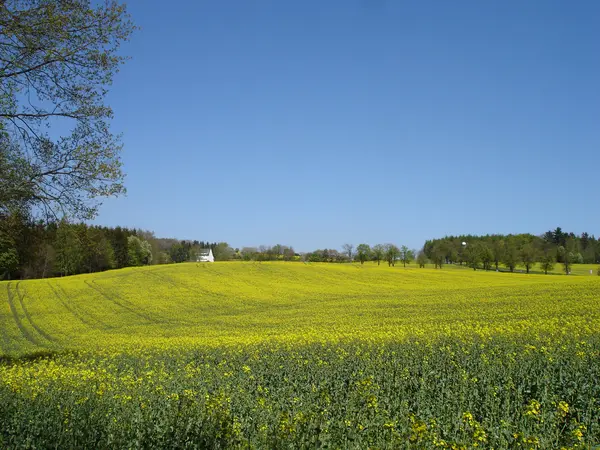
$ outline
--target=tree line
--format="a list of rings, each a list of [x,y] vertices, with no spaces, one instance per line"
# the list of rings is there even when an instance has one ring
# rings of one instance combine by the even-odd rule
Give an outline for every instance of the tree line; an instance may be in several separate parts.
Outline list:
[[[587,232],[577,235],[571,232],[565,232],[559,227],[538,236],[530,234],[473,236],[473,235],[448,236],[441,239],[429,240],[425,242],[422,252],[424,257],[430,261],[437,267],[441,268],[443,264],[453,264],[466,265],[474,269],[497,270],[504,268],[513,273],[517,267],[523,267],[528,274],[536,264],[546,274],[554,268],[556,264],[561,264],[565,273],[569,274],[573,264],[591,264],[600,262],[600,241]]]
[[[394,244],[377,244],[371,247],[369,244],[364,243],[356,246],[356,249],[353,244],[344,244],[341,251],[334,249],[319,249],[302,255],[304,261],[311,262],[326,262],[333,263],[356,262],[363,264],[368,261],[373,261],[380,265],[382,261],[390,266],[395,266],[396,263],[400,263],[405,266],[417,258],[418,262],[424,264],[415,251],[410,249],[404,245],[399,247]]]
[[[0,214],[0,280],[6,279],[42,278],[95,272],[126,267],[156,264],[176,263],[196,260],[199,250],[207,248],[212,249],[216,260],[226,260],[231,258],[235,251],[225,243],[156,238],[153,232],[123,227],[109,227],[89,225],[84,223],[72,223],[64,218],[58,221],[37,221],[22,211],[17,211],[10,214]]]

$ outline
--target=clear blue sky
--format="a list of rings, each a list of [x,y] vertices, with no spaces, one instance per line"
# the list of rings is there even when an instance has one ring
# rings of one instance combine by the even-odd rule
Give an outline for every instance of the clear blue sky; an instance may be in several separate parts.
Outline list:
[[[594,1],[419,1],[365,0],[313,1],[191,1],[155,2],[128,0],[129,10],[140,29],[123,50],[132,57],[117,76],[108,99],[115,112],[114,130],[123,133],[127,196],[105,201],[96,223],[152,229],[158,236],[229,242],[233,247],[282,243],[303,251],[352,243],[397,243],[419,248],[425,239],[460,233],[540,233],[557,226],[569,231],[600,234],[600,2]]]

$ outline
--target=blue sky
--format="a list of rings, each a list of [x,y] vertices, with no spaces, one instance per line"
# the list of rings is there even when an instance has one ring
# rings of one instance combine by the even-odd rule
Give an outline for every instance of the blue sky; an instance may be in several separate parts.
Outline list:
[[[326,247],[339,248],[345,243],[394,243],[419,248],[425,239],[460,233],[542,232],[557,226],[570,231],[600,234],[599,182],[600,152],[600,2],[531,1],[525,2],[347,0],[341,1],[184,1],[160,3],[128,0],[129,10],[140,29],[123,50],[132,57],[117,76],[107,101],[115,111],[114,131],[123,133],[127,197],[105,200],[96,223],[151,229],[159,236],[228,242],[235,247],[282,243],[303,251]]]

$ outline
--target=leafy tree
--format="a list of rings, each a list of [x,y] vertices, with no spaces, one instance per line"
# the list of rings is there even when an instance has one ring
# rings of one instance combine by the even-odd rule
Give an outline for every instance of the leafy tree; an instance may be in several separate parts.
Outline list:
[[[583,255],[583,262],[587,264],[592,264],[596,262],[596,252],[595,245],[590,244],[589,243],[587,247],[584,251],[582,257]]]
[[[284,246],[283,249],[283,260],[286,261],[292,261],[296,258],[296,254],[293,248],[293,247]]]
[[[425,266],[427,262],[427,257],[424,250],[422,250],[418,252],[417,259],[417,263],[419,264],[419,268],[425,268]]]
[[[481,260],[483,267],[486,271],[490,270],[494,261],[494,256],[492,248],[488,245],[484,243],[480,243],[481,247],[480,252]]]
[[[136,266],[145,265],[149,264],[152,260],[152,251],[151,247],[147,241],[142,240],[136,236],[131,235],[127,238],[128,244],[128,262],[130,266]]]
[[[256,259],[258,253],[259,253],[257,248],[253,247],[243,247],[241,250],[242,259],[246,261],[250,261],[251,260]]]
[[[370,246],[367,244],[359,244],[357,247],[356,251],[356,255],[361,264],[364,264],[365,261],[368,261],[371,256],[372,251],[371,250]]]
[[[580,240],[581,249],[585,251],[588,247],[591,241],[590,236],[587,232],[583,232],[581,235],[579,240]]]
[[[60,275],[69,275],[77,273],[81,260],[81,248],[74,227],[71,226],[67,220],[63,218],[60,222],[57,230],[55,244],[56,256],[55,260],[56,268]]]
[[[15,246],[14,241],[7,235],[0,230],[0,279],[9,278],[11,273],[17,270],[19,263],[18,255]]]
[[[94,261],[95,270],[100,271],[111,269],[115,268],[115,262],[114,251],[108,240],[103,236],[98,239],[96,243]]]
[[[505,243],[503,257],[503,264],[511,271],[509,272],[514,272],[514,270],[519,263],[520,262],[518,249],[514,241],[506,241]]]
[[[141,251],[141,244],[140,239],[132,235],[127,238],[128,246],[128,266],[137,266],[141,265],[140,257]]]
[[[28,203],[33,194],[28,185],[25,175],[27,167],[27,161],[23,158],[18,149],[10,140],[8,133],[4,132],[2,123],[0,120],[0,214],[6,216],[15,211],[28,207]]]
[[[479,246],[476,243],[470,242],[465,247],[464,251],[465,259],[469,267],[472,267],[475,271],[481,262],[481,255]]]
[[[104,100],[115,73],[126,58],[118,53],[120,44],[128,39],[134,28],[124,6],[110,0],[91,7],[89,0],[52,1],[48,0],[5,0],[0,3],[0,128],[3,148],[10,147],[14,157],[0,161],[0,186],[11,186],[0,197],[2,205],[17,200],[29,202],[53,217],[66,213],[73,217],[90,218],[96,215],[99,197],[124,193],[120,156],[121,143],[110,131],[109,123],[113,113]],[[71,133],[52,140],[47,130],[56,126]]]
[[[545,252],[541,257],[540,263],[540,267],[544,272],[546,275],[550,271],[552,271],[555,265],[556,261],[556,259],[553,253],[554,252]]]
[[[219,242],[213,249],[213,254],[215,261],[226,261],[231,259],[233,255],[233,249],[225,242]]]
[[[562,227],[557,227],[552,233],[552,240],[554,244],[559,246],[563,246],[565,245],[568,234],[563,232],[561,228]]]
[[[141,260],[142,264],[147,265],[152,263],[152,249],[150,245],[147,241],[143,240],[141,242],[141,249],[142,251],[141,256]]]
[[[538,253],[535,247],[531,244],[527,244],[521,248],[520,257],[521,262],[525,268],[528,275],[531,268],[536,262],[538,258]]]
[[[497,240],[492,241],[491,252],[492,250],[492,260],[495,266],[497,272],[499,268],[499,264],[503,261],[504,257],[505,248],[505,244],[503,240]]]
[[[169,253],[170,258],[172,262],[176,263],[180,263],[188,260],[188,253],[186,248],[179,241],[171,246]]]
[[[431,258],[434,264],[435,269],[441,269],[445,261],[445,256],[446,254],[443,243],[437,243],[432,247],[432,252]]]
[[[162,251],[160,252],[159,252],[157,257],[156,264],[168,264],[172,262],[171,258],[168,252]]]
[[[406,267],[406,264],[411,262],[414,258],[414,252],[407,247],[407,246],[403,245],[400,249],[400,259],[403,263],[404,267]]]
[[[384,245],[380,244],[377,244],[373,246],[372,251],[372,256],[374,261],[376,261],[379,266],[382,259],[383,260],[385,256],[385,249]]]
[[[92,238],[91,233],[87,225],[80,223],[72,226],[79,242],[80,254],[80,266],[76,272],[82,273],[83,271],[91,273],[93,270],[94,258],[96,250],[95,247],[95,243]]]
[[[127,266],[129,258],[128,245],[127,237],[130,235],[129,231],[118,226],[110,233],[110,239],[114,252],[114,257],[116,268],[122,268]]]
[[[572,259],[573,261],[574,256],[573,252],[570,251],[563,246],[559,246],[558,251],[559,256],[560,256],[563,267],[564,270],[566,275],[569,275],[571,271]]]
[[[387,263],[388,261],[388,266],[395,266],[395,264],[397,260],[400,256],[400,249],[396,246],[393,244],[386,244],[385,247],[385,256]]]
[[[461,255],[461,249],[462,245],[458,243],[448,243],[446,250],[446,252],[445,259],[451,263],[453,263],[458,260],[459,261],[463,261],[463,257]]]

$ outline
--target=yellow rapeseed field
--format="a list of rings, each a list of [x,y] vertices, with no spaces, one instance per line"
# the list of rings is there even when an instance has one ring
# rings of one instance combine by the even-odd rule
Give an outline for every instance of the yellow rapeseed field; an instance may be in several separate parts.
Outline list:
[[[0,403],[5,408],[0,418],[0,447],[55,446],[62,448],[218,447],[449,448],[587,448],[600,442],[600,277],[512,274],[466,270],[442,270],[347,264],[259,263],[230,262],[143,267],[59,279],[0,282]]]

